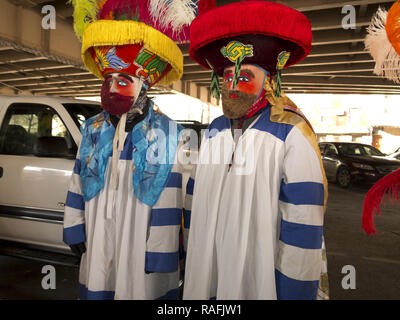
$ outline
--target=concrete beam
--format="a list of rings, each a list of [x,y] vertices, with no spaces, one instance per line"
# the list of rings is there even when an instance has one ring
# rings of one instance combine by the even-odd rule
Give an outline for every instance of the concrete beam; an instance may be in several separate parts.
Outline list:
[[[19,62],[24,61],[29,61],[42,60],[47,58],[41,57],[37,57],[36,55],[29,53],[25,52],[21,52],[14,50],[3,50],[1,51],[0,52],[0,64],[9,63]]]
[[[400,91],[400,87],[394,87],[390,88],[384,87],[365,87],[357,85],[357,86],[346,87],[342,86],[328,85],[313,86],[305,85],[300,85],[284,84],[286,85],[282,85],[282,87],[285,91],[290,90],[312,89],[319,90],[335,90],[348,91],[355,92],[353,91],[366,92],[378,92],[385,91],[389,93],[399,93]]]
[[[42,20],[44,16],[39,11],[32,8],[18,6],[12,3],[8,0],[4,0],[0,2],[0,37],[6,39],[13,41],[20,45],[32,48],[71,60],[75,61],[77,65],[81,64],[80,51],[80,44],[75,35],[70,23],[59,19],[56,22],[56,29],[47,31],[49,39],[47,46],[43,41],[43,37]]]
[[[91,82],[95,83],[100,82],[100,80],[92,75],[80,75],[82,76],[68,77],[60,77],[48,78],[30,79],[24,80],[26,79],[22,79],[15,81],[7,81],[7,84],[21,88],[43,84],[53,84],[72,83],[87,82]]]
[[[369,52],[365,50],[365,47],[363,43],[356,43],[356,47],[351,47],[351,44],[345,43],[344,44],[326,45],[315,46],[313,47],[311,52],[306,59],[316,57],[331,56],[346,55],[365,54],[369,54]]]
[[[75,76],[86,75],[91,74],[88,72],[82,72],[82,70],[71,68],[66,68],[68,69],[52,70],[51,69],[51,73],[47,72],[41,71],[41,73],[35,72],[22,72],[18,73],[17,71],[14,75],[6,74],[0,75],[0,81],[5,82],[21,80],[34,79],[53,78],[62,76],[63,77]]]
[[[61,69],[66,68],[70,68],[74,66],[61,64],[60,63],[41,59],[42,60],[29,61],[10,63],[0,65],[0,74],[15,73],[16,69],[19,72],[25,72],[43,70]]]
[[[44,82],[36,85],[24,86],[16,86],[17,88],[25,90],[35,91],[52,89],[71,88],[75,87],[76,88],[82,87],[83,88],[96,88],[100,90],[102,85],[102,82],[96,82],[84,81],[86,82],[81,82],[75,83],[77,82],[49,83],[51,84],[47,83]]]

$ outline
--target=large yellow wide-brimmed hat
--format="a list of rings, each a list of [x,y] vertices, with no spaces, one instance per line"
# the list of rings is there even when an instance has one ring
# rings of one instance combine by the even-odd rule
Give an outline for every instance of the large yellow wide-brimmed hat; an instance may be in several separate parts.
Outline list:
[[[176,42],[184,42],[188,40],[190,23],[195,16],[195,6],[193,0],[75,0],[71,0],[74,7],[74,28],[78,37],[82,42],[81,56],[87,69],[102,80],[105,74],[113,71],[124,72],[137,76],[144,76],[150,86],[156,83],[168,85],[180,79],[183,73],[183,55]]]

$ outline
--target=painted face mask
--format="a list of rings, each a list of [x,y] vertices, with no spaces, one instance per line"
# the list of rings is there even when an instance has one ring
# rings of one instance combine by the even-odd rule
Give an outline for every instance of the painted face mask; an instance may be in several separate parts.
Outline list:
[[[243,117],[252,106],[256,102],[260,96],[262,91],[264,82],[268,73],[262,68],[252,65],[243,65],[241,69],[237,84],[235,88],[232,88],[233,76],[234,68],[227,68],[224,73],[224,79],[221,92],[223,112],[226,117],[232,119],[237,119]]]
[[[134,104],[141,90],[142,86],[142,81],[138,78],[131,76],[127,74],[119,73],[111,73],[106,75],[102,86],[101,93],[101,102],[103,109],[107,112],[112,115],[121,115],[129,111]]]

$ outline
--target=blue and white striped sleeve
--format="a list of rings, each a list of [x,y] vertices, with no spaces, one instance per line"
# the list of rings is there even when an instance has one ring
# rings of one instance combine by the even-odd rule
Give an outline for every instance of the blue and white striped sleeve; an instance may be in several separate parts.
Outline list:
[[[196,165],[194,165],[192,169],[186,185],[184,204],[184,219],[183,217],[184,222],[183,241],[183,246],[186,257],[190,225],[191,217],[192,202],[194,189],[195,179],[196,169]]]
[[[179,258],[179,233],[182,222],[182,178],[181,165],[177,163],[172,167],[168,181],[157,202],[152,208],[150,218],[146,254],[145,268],[146,272],[173,272],[178,270]]]
[[[322,254],[321,250],[323,237],[324,193],[323,175],[319,156],[310,143],[300,130],[294,127],[289,134],[285,142],[286,150],[283,169],[283,177],[280,188],[279,207],[281,220],[277,262],[275,268],[277,292],[278,299],[287,299],[292,300],[296,299],[307,300],[317,298],[318,288],[322,265]]]
[[[66,199],[64,214],[63,237],[63,241],[68,245],[72,245],[84,242],[86,241],[85,220],[85,203],[82,194],[80,174],[81,163],[79,157],[79,149],[77,155],[75,162]]]

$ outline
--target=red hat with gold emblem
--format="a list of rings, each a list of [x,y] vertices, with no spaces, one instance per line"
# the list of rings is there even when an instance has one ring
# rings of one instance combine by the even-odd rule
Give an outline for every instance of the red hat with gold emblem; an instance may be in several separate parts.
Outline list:
[[[222,76],[224,68],[234,65],[239,71],[241,63],[254,64],[258,65],[274,75],[281,70],[297,63],[305,58],[311,51],[312,38],[311,25],[308,19],[298,11],[278,3],[263,1],[243,1],[217,7],[214,0],[199,0],[198,9],[198,15],[192,22],[190,28],[190,54],[191,58],[207,69],[212,69],[216,75]]]

